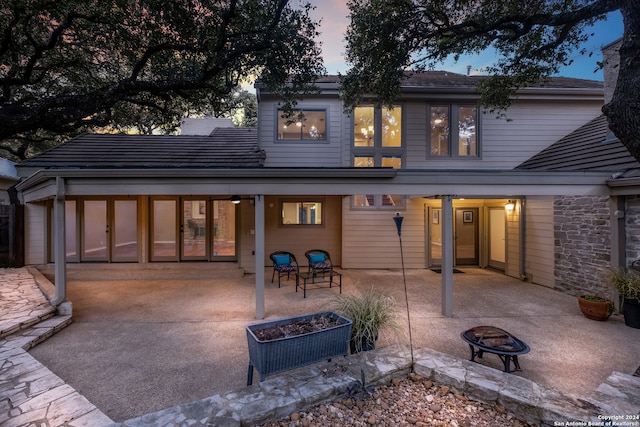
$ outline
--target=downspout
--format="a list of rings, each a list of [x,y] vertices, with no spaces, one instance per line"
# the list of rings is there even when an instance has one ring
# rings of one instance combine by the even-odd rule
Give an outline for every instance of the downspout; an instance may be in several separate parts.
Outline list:
[[[56,177],[56,193],[54,201],[53,235],[54,243],[54,271],[55,295],[51,303],[54,306],[58,306],[65,301],[67,297],[66,274],[66,243],[65,220],[65,182],[63,177]]]
[[[610,214],[610,249],[611,254],[610,259],[610,267],[614,269],[623,269],[627,268],[626,239],[626,196],[610,196],[609,200]],[[613,293],[618,311],[622,305],[622,299],[617,291],[614,288]]]
[[[525,254],[526,242],[526,197],[522,197],[520,201],[521,207],[521,212],[519,224],[520,240],[520,272],[519,272],[521,280],[526,280],[526,258]]]

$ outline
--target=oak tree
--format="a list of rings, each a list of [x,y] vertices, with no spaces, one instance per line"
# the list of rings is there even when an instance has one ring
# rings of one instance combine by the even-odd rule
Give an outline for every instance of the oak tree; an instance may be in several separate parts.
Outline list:
[[[557,73],[561,66],[569,64],[573,53],[589,54],[581,47],[592,34],[587,30],[594,22],[605,18],[606,14],[618,10],[622,15],[624,24],[617,84],[612,98],[603,108],[611,130],[640,162],[640,90],[640,14],[640,0],[453,0],[349,0],[351,24],[347,31],[346,59],[352,67],[342,79],[342,90],[347,108],[357,105],[365,94],[374,94],[380,103],[390,105],[399,95],[399,86],[408,70],[422,70],[435,67],[451,56],[456,59],[463,54],[476,54],[488,49],[494,49],[499,59],[486,70],[488,76],[478,86],[482,105],[501,111],[509,105],[518,89],[538,83],[545,78]]]
[[[244,81],[250,81],[259,75],[266,86],[282,96],[286,105],[294,103],[295,95],[313,90],[310,83],[316,75],[324,73],[319,47],[316,43],[317,23],[309,15],[312,6],[282,0],[7,0],[0,5],[0,149],[5,157],[20,159],[78,132],[111,127],[116,119],[123,122],[128,113],[135,111],[174,119],[189,109],[202,107],[204,102],[228,97]]]

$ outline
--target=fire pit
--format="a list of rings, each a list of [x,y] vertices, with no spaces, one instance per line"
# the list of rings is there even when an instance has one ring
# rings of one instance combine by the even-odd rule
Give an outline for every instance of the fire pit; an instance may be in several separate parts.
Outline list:
[[[461,333],[461,338],[470,345],[471,353],[471,361],[475,361],[476,356],[481,359],[484,352],[491,353],[498,355],[504,364],[504,372],[510,373],[512,360],[516,371],[522,370],[519,364],[518,355],[529,353],[530,349],[528,345],[511,334],[499,328],[491,326],[477,326]]]

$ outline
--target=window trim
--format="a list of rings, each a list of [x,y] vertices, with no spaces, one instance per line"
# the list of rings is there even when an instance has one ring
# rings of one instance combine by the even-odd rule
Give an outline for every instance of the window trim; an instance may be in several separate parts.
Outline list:
[[[427,105],[427,121],[426,144],[426,159],[431,160],[443,160],[448,161],[453,160],[478,160],[482,158],[481,119],[481,111],[476,102],[471,101],[469,102],[458,102],[454,103],[448,102],[432,102]],[[453,123],[459,124],[459,109],[466,107],[473,107],[476,111],[476,123],[475,127],[476,143],[476,155],[463,156],[459,155],[458,146],[453,142],[459,140],[459,126],[452,126]],[[432,140],[431,127],[431,111],[432,107],[446,107],[448,108],[449,116],[449,125],[448,150],[449,154],[445,155],[431,155]]]
[[[373,168],[382,168],[382,162],[383,158],[392,157],[396,157],[400,159],[401,169],[406,168],[406,126],[407,122],[405,104],[401,103],[394,104],[392,108],[400,108],[401,112],[400,126],[401,134],[399,147],[390,147],[382,145],[382,133],[383,119],[382,121],[383,108],[370,103],[366,103],[357,107],[374,107],[373,121],[374,131],[373,146],[355,146],[355,109],[351,116],[350,139],[350,149],[351,153],[350,162],[351,167],[355,167],[355,159],[358,157],[372,157],[374,164]],[[406,209],[406,198],[403,194],[398,194],[401,198],[401,204],[393,206],[383,205],[382,202],[383,195],[379,194],[374,194],[374,204],[366,206],[355,206],[356,195],[351,196],[350,205],[353,210],[402,210]]]
[[[316,106],[298,106],[300,107],[295,109],[304,113],[305,111],[312,112],[324,112],[325,130],[323,139],[280,139],[279,124],[282,109],[275,105],[274,132],[274,142],[279,144],[284,143],[294,143],[301,144],[299,143],[307,144],[312,143],[316,144],[329,143],[330,131],[329,121],[330,109],[328,105]]]

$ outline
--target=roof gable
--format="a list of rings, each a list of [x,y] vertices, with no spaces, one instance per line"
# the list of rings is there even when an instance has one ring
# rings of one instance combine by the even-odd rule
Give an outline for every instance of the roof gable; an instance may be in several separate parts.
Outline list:
[[[259,149],[257,141],[257,128],[216,128],[209,136],[141,135],[113,134],[85,134],[19,163],[16,167],[49,169],[56,168],[100,169],[117,168],[248,168],[262,167],[266,155]]]

